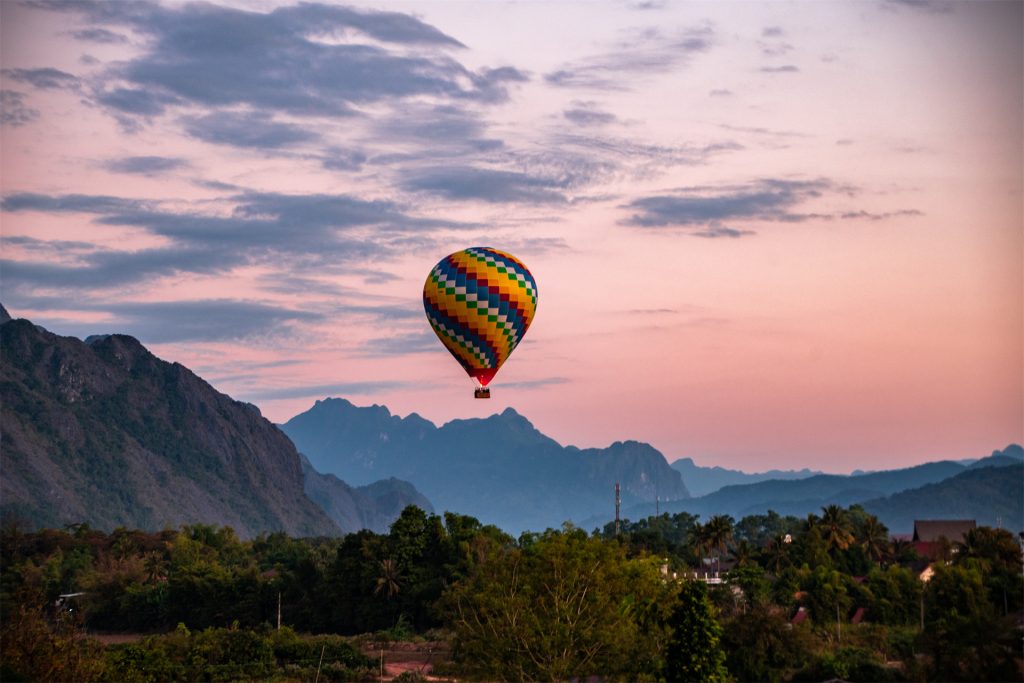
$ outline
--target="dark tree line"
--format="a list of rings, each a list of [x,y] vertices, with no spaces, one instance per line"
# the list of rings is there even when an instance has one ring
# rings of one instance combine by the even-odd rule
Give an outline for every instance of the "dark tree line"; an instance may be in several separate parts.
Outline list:
[[[890,541],[885,527],[859,507],[830,506],[804,519],[769,513],[739,520],[719,515],[704,522],[686,513],[657,516],[588,533],[570,526],[514,538],[471,517],[449,513],[439,516],[408,507],[385,535],[364,531],[341,538],[295,539],[278,533],[241,541],[230,528],[195,525],[153,533],[119,529],[107,534],[82,526],[26,533],[8,525],[0,537],[0,599],[4,615],[0,653],[5,679],[48,677],[43,661],[78,680],[170,680],[262,677],[310,666],[310,633],[335,638],[370,632],[394,640],[425,634],[451,643],[453,675],[490,680],[558,680],[595,675],[612,680],[1020,680],[1019,621],[1024,604],[1020,545],[1009,532],[982,527],[944,548],[926,583],[918,575],[929,564],[903,543]],[[334,680],[359,676],[360,656],[343,640],[331,640]],[[155,633],[141,644],[103,648],[79,635],[90,631]],[[723,579],[707,586],[693,575]],[[59,595],[83,594],[56,606]]]

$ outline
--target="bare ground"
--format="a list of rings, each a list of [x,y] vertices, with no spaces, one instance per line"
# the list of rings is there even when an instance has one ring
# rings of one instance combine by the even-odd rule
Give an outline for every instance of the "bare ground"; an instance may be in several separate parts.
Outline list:
[[[434,664],[448,659],[449,647],[447,643],[438,641],[426,642],[403,642],[367,643],[362,646],[362,653],[374,660],[379,668],[383,656],[384,675],[380,680],[389,681],[408,671],[421,673],[427,680],[437,681],[450,680],[446,677],[434,677],[433,672]]]

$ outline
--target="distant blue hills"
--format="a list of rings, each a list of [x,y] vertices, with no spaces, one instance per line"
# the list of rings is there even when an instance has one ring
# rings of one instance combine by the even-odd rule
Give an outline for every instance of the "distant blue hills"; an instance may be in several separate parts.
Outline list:
[[[486,418],[454,420],[439,427],[415,414],[401,419],[382,406],[359,407],[344,399],[328,398],[280,426],[318,471],[335,475],[353,486],[392,476],[412,483],[438,509],[467,514],[515,533],[560,526],[565,521],[577,522],[613,508],[615,482],[620,482],[623,505],[690,497],[681,475],[670,467],[662,454],[649,445],[634,441],[616,442],[603,449],[563,446],[536,429],[528,420],[511,408]]]
[[[104,530],[123,526],[150,529],[196,522],[232,525],[244,538],[279,529],[292,534],[334,535],[364,528],[384,530],[407,504],[470,515],[514,533],[557,527],[567,521],[589,530],[614,519],[614,486],[621,483],[622,517],[638,519],[659,511],[740,517],[768,511],[803,516],[830,504],[861,504],[897,532],[907,532],[917,518],[966,517],[1019,530],[1024,526],[1024,451],[1016,443],[980,459],[934,462],[898,470],[842,475],[776,470],[754,474],[697,465],[687,457],[670,466],[661,452],[639,441],[618,441],[606,447],[584,449],[558,444],[513,409],[482,419],[455,420],[439,426],[415,414],[402,418],[382,406],[359,407],[342,398],[325,399],[278,427],[262,417],[256,407],[227,397],[179,364],[159,360],[132,337],[113,334],[81,340],[55,335],[25,320],[13,320],[0,305],[0,435],[0,518],[33,527],[83,522]]]
[[[927,496],[940,498],[949,514],[968,515],[982,523],[1024,528],[1024,473],[1024,451],[1016,443],[979,460],[933,462],[907,468],[850,475],[778,470],[752,474],[716,467],[700,467],[687,457],[668,465],[664,455],[649,445],[635,441],[617,442],[604,449],[581,449],[556,443],[513,409],[482,419],[455,420],[439,427],[415,414],[401,418],[382,406],[359,407],[344,399],[331,397],[280,426],[318,471],[333,474],[354,485],[392,476],[412,483],[438,509],[470,514],[514,533],[556,527],[567,520],[586,529],[602,526],[614,517],[614,483],[621,482],[623,518],[638,519],[660,512],[688,511],[706,518],[719,513],[737,518],[770,510],[804,517],[830,504],[871,506],[894,531],[909,531],[914,518],[944,516]],[[940,486],[921,495],[912,493],[928,486]]]
[[[697,465],[691,458],[681,458],[671,463],[671,467],[681,473],[692,496],[700,497],[730,485],[749,484],[770,480],[788,480],[803,479],[822,473],[805,468],[800,470],[782,470],[774,469],[758,473],[751,473],[715,466],[709,467]]]
[[[820,513],[822,507],[830,504],[849,505],[858,504],[879,517],[895,533],[910,533],[914,519],[943,518],[975,518],[979,524],[998,525],[1015,530],[1024,529],[1024,450],[1018,444],[1012,444],[979,460],[930,462],[912,467],[853,475],[818,474],[804,478],[784,480],[776,479],[725,486],[704,496],[661,504],[661,511],[673,513],[683,511],[707,517],[720,514],[730,515],[737,519],[753,514],[762,514],[770,509],[784,515],[804,516],[811,513]],[[655,513],[654,506],[640,505],[625,509],[623,516],[637,520]],[[607,517],[596,517],[586,521],[587,525],[599,526],[607,521]]]

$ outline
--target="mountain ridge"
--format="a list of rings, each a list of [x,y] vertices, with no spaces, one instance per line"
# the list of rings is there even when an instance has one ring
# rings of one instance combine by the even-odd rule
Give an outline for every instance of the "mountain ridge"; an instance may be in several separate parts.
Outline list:
[[[621,482],[623,501],[631,502],[689,495],[680,475],[669,467],[663,455],[649,445],[634,441],[619,441],[604,449],[584,449],[562,445],[544,434],[511,407],[485,418],[455,419],[438,426],[414,414],[401,419],[382,406],[360,407],[343,398],[326,398],[280,426],[319,471],[330,472],[355,485],[381,476],[394,476],[412,482],[437,508],[467,514],[514,531],[537,530],[590,516],[599,509],[614,507],[614,482]]]
[[[0,400],[4,406],[0,416],[2,480],[0,484],[0,509],[5,519],[19,519],[34,526],[58,526],[82,522],[107,530],[122,526],[153,530],[198,522],[232,526],[243,538],[267,531],[284,531],[293,535],[336,535],[357,529],[340,526],[305,493],[306,478],[298,452],[285,434],[263,417],[257,407],[224,395],[181,364],[160,360],[133,337],[115,334],[93,336],[87,341],[56,335],[23,319],[0,321]],[[409,485],[384,485],[372,490],[354,492],[356,503],[337,499],[336,506],[353,508],[380,500],[390,508],[405,500],[423,500]],[[363,517],[379,527],[380,518],[366,510]],[[345,490],[335,485],[333,495],[342,496]],[[9,314],[0,306],[0,320]]]
[[[910,533],[915,519],[975,519],[979,525],[1008,528],[1014,531],[1024,531],[1024,465],[1015,460],[1014,464],[968,469],[945,480],[880,498],[865,501],[861,504],[867,511],[879,517],[890,529]]]
[[[713,515],[726,514],[738,519],[751,514],[763,514],[770,509],[782,515],[804,516],[811,513],[820,513],[821,508],[830,504],[848,506],[853,504],[876,505],[890,519],[904,525],[909,516],[920,518],[924,512],[907,511],[896,514],[892,505],[909,504],[910,497],[898,499],[887,508],[881,501],[929,486],[942,484],[968,472],[981,472],[978,479],[983,481],[988,470],[1005,470],[1021,463],[1024,452],[1018,444],[1010,444],[1002,451],[997,451],[966,466],[954,461],[936,461],[899,469],[878,471],[859,475],[841,475],[823,474],[795,480],[771,480],[748,484],[730,485],[706,495],[683,501],[662,502],[661,511],[673,513],[684,511],[700,515],[705,519]],[[632,519],[641,519],[656,513],[653,505],[645,504],[624,509],[623,516]],[[586,528],[603,525],[609,520],[606,516],[586,519]],[[957,490],[955,482],[951,488],[928,490],[939,491],[951,501]],[[1017,482],[1019,489],[1024,490],[1024,478]],[[1005,489],[995,486],[991,489],[1009,493]],[[958,501],[955,507],[970,509]],[[1005,473],[992,475],[997,479]]]
[[[802,479],[824,473],[805,468],[801,470],[782,470],[774,469],[762,472],[748,473],[744,471],[725,468],[718,466],[705,466],[697,465],[693,459],[688,457],[683,457],[672,462],[670,466],[681,473],[692,495],[698,497],[714,492],[728,485],[751,483],[769,480],[777,480]]]

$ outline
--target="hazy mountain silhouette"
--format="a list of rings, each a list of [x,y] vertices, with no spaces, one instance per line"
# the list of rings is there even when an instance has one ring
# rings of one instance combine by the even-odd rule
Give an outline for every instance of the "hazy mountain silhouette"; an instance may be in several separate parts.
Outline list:
[[[730,485],[702,497],[662,504],[661,511],[673,513],[683,511],[701,515],[705,519],[717,514],[728,514],[738,520],[744,516],[774,510],[780,514],[802,516],[812,513],[819,514],[824,506],[834,504],[846,506],[856,503],[882,505],[879,501],[892,496],[895,502],[884,508],[886,516],[901,524],[894,531],[907,531],[905,520],[927,516],[929,507],[913,507],[924,500],[910,496],[904,498],[892,495],[919,489],[925,486],[949,481],[949,487],[940,490],[950,501],[950,510],[971,507],[957,497],[969,498],[977,494],[979,489],[968,484],[977,481],[987,481],[986,476],[994,477],[993,481],[1012,475],[1011,467],[1021,463],[1022,451],[1019,445],[1013,444],[969,465],[951,461],[932,462],[912,467],[854,475],[821,474],[797,480],[774,480],[742,485]],[[627,508],[622,516],[632,519],[641,519],[655,513],[654,505],[644,504]],[[611,518],[605,515],[585,520],[585,528],[601,527]],[[969,472],[980,472],[978,480],[967,478],[955,481],[950,479]],[[1012,499],[992,499],[993,508],[1014,504]],[[1018,494],[1024,488],[1024,480],[1017,477]],[[1008,470],[993,473],[989,470]]]
[[[1008,457],[1012,464],[972,468],[945,480],[918,488],[863,502],[863,508],[880,518],[893,532],[910,533],[915,519],[975,519],[979,525],[998,526],[1016,531],[1024,530],[1024,465],[1012,457]]]
[[[310,409],[281,426],[318,471],[332,473],[355,485],[391,475],[412,483],[440,510],[458,511],[513,532],[537,530],[587,518],[603,510],[614,511],[614,483],[621,483],[623,504],[688,497],[681,475],[669,467],[662,454],[649,445],[633,441],[617,442],[602,450],[564,447],[535,429],[531,423],[512,409],[483,419],[454,420],[440,427],[414,414],[404,418],[393,415],[384,406],[358,407],[343,398],[319,401]]]
[[[332,474],[320,474],[301,453],[300,456],[305,477],[304,490],[307,496],[319,505],[343,531],[365,529],[384,534],[406,506],[415,505],[427,512],[434,512],[431,503],[408,482],[393,478],[378,481],[359,487],[352,487]]]
[[[671,463],[672,468],[680,472],[692,496],[697,497],[706,495],[729,485],[749,484],[770,480],[786,480],[803,479],[822,473],[810,469],[794,470],[779,470],[775,469],[758,473],[751,473],[714,466],[710,467],[697,465],[691,458],[681,458]]]
[[[346,491],[343,484],[311,485],[328,511],[347,510],[349,514],[329,516],[305,494],[302,463],[291,441],[252,405],[239,402],[219,392],[180,364],[161,361],[129,335],[91,336],[87,342],[55,335],[22,319],[0,323],[0,384],[2,447],[0,451],[2,511],[6,520],[16,518],[32,526],[57,526],[82,522],[107,530],[120,526],[154,529],[194,522],[231,525],[242,537],[279,529],[294,535],[335,535],[360,528],[364,522],[378,529],[403,501],[422,502],[422,497],[406,484],[384,482],[374,488]]]

